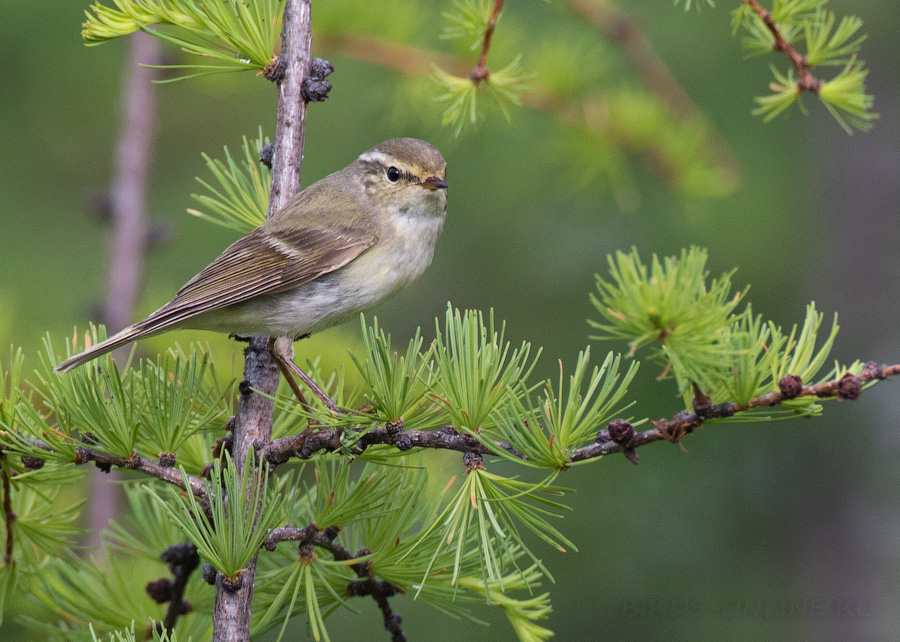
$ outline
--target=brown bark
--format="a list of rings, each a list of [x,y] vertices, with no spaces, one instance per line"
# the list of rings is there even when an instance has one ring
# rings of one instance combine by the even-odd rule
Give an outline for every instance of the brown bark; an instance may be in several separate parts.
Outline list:
[[[301,90],[311,59],[310,0],[286,0],[282,36],[281,68],[283,72],[278,80],[278,106],[274,145],[272,185],[268,215],[272,216],[293,196],[300,191],[305,128],[306,106]],[[252,391],[257,390],[272,396],[277,386],[279,373],[270,353],[271,338],[252,338],[246,353],[244,379],[241,386],[241,398],[234,431],[233,458],[238,470],[242,470],[249,447],[255,444],[262,446],[271,439],[274,404],[269,397]],[[230,582],[221,575],[217,576],[213,636],[213,642],[245,642],[249,640],[251,611],[256,565],[255,556],[235,584]]]

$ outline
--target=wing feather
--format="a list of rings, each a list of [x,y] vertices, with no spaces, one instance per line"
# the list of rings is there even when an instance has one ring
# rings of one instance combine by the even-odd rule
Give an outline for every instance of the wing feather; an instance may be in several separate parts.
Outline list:
[[[197,315],[236,304],[261,295],[282,293],[294,289],[323,275],[343,267],[376,242],[378,238],[377,230],[369,218],[357,216],[343,225],[325,228],[319,226],[288,230],[276,225],[263,225],[230,246],[215,260],[180,289],[174,299],[135,326],[145,333],[151,333]]]

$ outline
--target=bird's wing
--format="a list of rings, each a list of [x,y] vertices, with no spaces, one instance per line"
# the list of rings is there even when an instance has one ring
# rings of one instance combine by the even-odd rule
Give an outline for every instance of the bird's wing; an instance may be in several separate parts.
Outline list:
[[[280,293],[289,291],[344,266],[377,241],[378,233],[374,223],[366,216],[355,216],[344,224],[325,227],[317,225],[286,230],[283,226],[261,226],[229,247],[215,260],[180,289],[174,299],[135,326],[146,333],[174,325],[190,317],[238,303],[260,295]]]

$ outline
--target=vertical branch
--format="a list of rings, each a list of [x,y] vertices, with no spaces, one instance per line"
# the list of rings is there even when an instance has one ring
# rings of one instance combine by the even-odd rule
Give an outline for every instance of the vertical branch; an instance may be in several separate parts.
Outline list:
[[[17,515],[13,512],[12,507],[11,487],[10,478],[7,469],[4,467],[0,475],[2,479],[2,502],[4,517],[6,528],[6,534],[3,558],[3,564],[5,565],[10,563],[12,559],[13,547],[13,526]]]
[[[302,87],[311,61],[311,0],[287,0],[284,13],[278,94],[277,116],[272,163],[272,181],[268,217],[272,216],[300,191],[307,105],[302,96]],[[240,471],[243,467],[245,454],[251,445],[268,441],[271,435],[273,402],[263,396],[250,393],[251,387],[270,396],[274,395],[278,380],[278,371],[269,354],[270,338],[254,337],[251,341],[246,353],[244,382],[239,410],[236,420],[233,451],[235,464]]]
[[[129,39],[129,56],[122,96],[122,120],[111,191],[112,234],[109,240],[107,274],[107,293],[104,314],[104,321],[110,334],[119,331],[131,322],[142,276],[147,232],[145,217],[149,172],[156,121],[156,101],[154,80],[159,77],[159,70],[143,67],[139,64],[158,64],[160,60],[159,46],[154,38],[142,32],[135,32]]]
[[[278,77],[278,107],[274,143],[272,184],[268,216],[272,216],[300,191],[305,128],[306,104],[302,96],[302,87],[311,61],[311,0],[285,0],[280,67],[284,72]],[[271,337],[253,337],[245,353],[245,368],[240,401],[234,429],[233,459],[238,471],[243,470],[248,450],[254,444],[264,444],[271,439],[274,404],[270,397],[276,392],[279,374],[270,354]],[[216,578],[213,642],[246,642],[249,638],[251,609],[256,563],[255,556],[236,583],[227,582],[221,574]]]
[[[287,0],[284,16],[282,39],[281,67],[283,74],[278,83],[278,102],[272,170],[272,182],[268,214],[269,218],[301,190],[301,169],[305,139],[305,126],[307,103],[302,97],[302,87],[310,66],[311,58],[311,36],[310,21],[311,0]]]
[[[158,42],[147,34],[138,31],[129,37],[129,50],[122,93],[121,123],[110,195],[112,229],[108,245],[107,286],[104,321],[110,334],[122,329],[131,322],[142,277],[147,231],[145,217],[149,172],[156,121],[155,87],[152,81],[159,76],[159,70],[143,67],[139,64],[158,64],[160,60]],[[115,473],[102,474],[98,469],[91,478],[90,526],[91,532],[85,543],[90,548],[100,547],[100,532],[116,514],[118,503],[118,487],[112,483]],[[123,347],[114,353],[120,364],[127,356],[129,348]]]

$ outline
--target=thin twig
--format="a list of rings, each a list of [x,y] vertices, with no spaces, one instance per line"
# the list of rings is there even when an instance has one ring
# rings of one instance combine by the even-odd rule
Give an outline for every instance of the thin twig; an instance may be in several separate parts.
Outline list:
[[[6,528],[6,537],[3,560],[4,565],[8,565],[12,559],[14,539],[13,538],[14,534],[13,527],[17,516],[12,509],[12,496],[10,478],[7,470],[4,468],[0,474],[2,478],[2,490],[3,496],[2,500],[4,516]]]
[[[707,420],[725,418],[760,407],[775,406],[788,399],[812,396],[821,398],[836,397],[855,399],[855,395],[845,392],[853,389],[858,396],[860,384],[883,379],[900,374],[900,365],[880,366],[870,363],[857,375],[846,374],[838,379],[801,387],[798,393],[788,395],[779,391],[770,392],[752,399],[745,404],[729,403],[699,406],[693,411],[682,411],[670,419],[662,419],[654,422],[654,428],[636,433],[630,441],[623,442],[614,440],[599,425],[597,441],[572,452],[568,461],[573,463],[617,452],[628,452],[638,447],[662,440],[677,442]],[[495,441],[488,444],[469,435],[462,434],[450,425],[437,430],[391,429],[380,427],[355,429],[359,434],[358,440],[348,448],[346,436],[342,431],[326,428],[273,440],[258,453],[273,467],[294,458],[307,459],[317,452],[360,449],[372,445],[392,445],[403,451],[414,448],[451,450],[466,453],[489,455],[504,451],[522,459],[527,459],[507,442]]]
[[[486,66],[486,62],[492,39],[502,8],[504,0],[495,0],[493,8],[483,40],[481,52],[477,63],[468,76],[476,85],[487,79],[490,73]]]
[[[276,544],[286,541],[306,541],[311,537],[320,532],[315,526],[311,525],[304,528],[300,528],[292,526],[287,526],[275,528],[270,531],[263,543],[263,548],[270,551],[274,551]]]
[[[191,574],[199,565],[200,559],[195,545],[191,543],[172,545],[161,555],[161,559],[167,563],[174,577],[174,581],[171,582],[171,596],[165,617],[162,623],[165,630],[171,638],[178,617],[192,611],[192,605],[184,599],[184,592]]]
[[[635,434],[633,440],[624,444],[615,442],[611,438],[598,436],[597,443],[578,449],[569,460],[573,462],[585,460],[612,453],[632,450],[637,447],[663,440],[677,443],[686,435],[692,432],[707,420],[726,418],[757,408],[775,406],[786,400],[810,396],[822,398],[838,397],[853,401],[859,393],[861,384],[877,380],[884,380],[900,373],[900,365],[879,366],[869,363],[858,376],[846,374],[840,378],[816,384],[802,386],[798,394],[787,395],[780,391],[773,391],[754,398],[743,404],[733,402],[711,405],[696,406],[693,411],[684,411],[677,414],[671,419],[663,419],[653,422],[655,427]],[[854,391],[847,395],[846,390]]]
[[[137,452],[133,452],[129,458],[125,458],[91,448],[79,446],[75,450],[75,457],[72,463],[79,465],[95,462],[99,466],[108,468],[113,466],[123,469],[134,470],[168,483],[190,492],[195,496],[201,499],[208,499],[206,483],[201,478],[188,474],[184,476],[180,471],[170,466],[166,466],[156,461],[142,457]],[[49,452],[56,452],[51,446],[40,440],[29,438],[20,438],[30,445]],[[9,451],[15,451],[15,445],[4,446]]]
[[[778,26],[774,21],[770,12],[761,6],[757,0],[741,0],[742,3],[746,4],[761,18],[774,38],[773,50],[782,52],[790,61],[798,73],[799,79],[797,83],[798,89],[818,94],[822,84],[810,71],[811,67],[806,57],[798,52],[783,36]]]
[[[382,613],[384,627],[391,635],[391,642],[406,642],[406,637],[401,627],[402,617],[392,610],[388,598],[392,597],[398,593],[398,588],[386,581],[372,577],[368,577],[352,583],[348,587],[348,593],[352,596],[372,596]]]
[[[365,448],[372,445],[389,445],[405,451],[415,448],[427,449],[450,450],[464,453],[491,454],[497,450],[503,450],[523,459],[525,458],[509,444],[501,441],[495,441],[491,449],[470,435],[460,433],[453,427],[448,425],[436,430],[421,430],[415,429],[399,430],[382,427],[369,427],[356,430],[361,434],[351,448]],[[300,435],[283,437],[270,442],[259,453],[271,466],[284,463],[292,458],[307,459],[319,451],[332,452],[348,448],[344,431],[327,428],[320,428]]]
[[[336,526],[331,526],[321,530],[314,524],[301,528],[290,526],[279,527],[271,530],[263,543],[263,548],[269,551],[274,551],[277,543],[288,541],[295,541],[301,544],[309,544],[326,549],[332,554],[337,561],[347,561],[355,558],[350,550],[338,544],[335,540],[341,529]]]
[[[366,560],[351,565],[359,580],[350,583],[347,588],[348,594],[352,597],[372,596],[382,613],[384,627],[391,635],[391,642],[406,642],[406,637],[401,628],[402,617],[391,608],[388,599],[401,591],[398,587],[384,580],[376,578],[372,570],[370,561]],[[321,530],[313,523],[303,528],[288,526],[272,529],[262,546],[267,550],[274,551],[277,543],[285,541],[298,541],[302,552],[306,547],[320,547],[330,552],[337,561],[350,561],[369,556],[372,552],[364,547],[355,555],[348,549],[335,541],[341,529],[334,525]],[[311,556],[311,548],[306,555]]]

